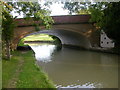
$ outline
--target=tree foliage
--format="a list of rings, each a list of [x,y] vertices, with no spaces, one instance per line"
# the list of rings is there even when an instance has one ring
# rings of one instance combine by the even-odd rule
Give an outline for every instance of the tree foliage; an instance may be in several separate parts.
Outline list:
[[[3,31],[2,29],[3,32],[2,33],[3,39],[7,41],[7,40],[11,40],[13,36],[14,22],[13,17],[5,10],[4,9],[2,14],[3,16],[2,23]]]
[[[3,57],[7,58],[5,59],[10,59],[10,49],[11,41],[13,36],[14,22],[13,16],[9,14],[12,9],[11,6],[10,6],[7,4],[3,2],[2,3],[2,50],[3,54],[2,52]]]
[[[103,29],[106,33],[109,38],[113,39],[116,43],[120,43],[120,37],[119,39],[120,31],[120,27],[119,29],[120,21],[120,7],[119,9],[120,5],[120,2],[112,2],[108,3],[103,2],[101,3],[97,3],[93,5],[91,5],[90,9],[89,9],[91,13],[91,21],[97,23],[95,24],[101,28],[99,29]]]
[[[14,28],[15,26],[14,19],[18,17],[17,16],[13,17],[14,16],[10,13],[13,12],[19,13],[20,16],[21,12],[24,16],[25,20],[28,20],[32,18],[34,22],[35,21],[39,21],[41,22],[37,24],[35,23],[34,23],[36,30],[40,30],[39,27],[40,25],[44,25],[48,30],[54,22],[52,18],[48,15],[50,15],[50,13],[47,9],[42,7],[41,4],[40,4],[37,2],[9,2],[7,3],[0,1],[1,4],[2,2],[2,36],[3,50],[3,54],[6,58],[7,56],[7,59],[10,59],[10,53],[11,49],[10,47],[12,42],[12,38],[14,35]],[[47,6],[47,3],[46,4]]]
[[[120,44],[120,37],[119,39],[120,31],[120,7],[119,9],[120,5],[120,2],[114,2],[110,3],[106,6],[108,7],[104,9],[104,15],[102,21],[103,19],[103,23],[102,26],[103,30],[107,33],[108,37],[109,37],[115,40],[115,42]]]
[[[105,31],[109,38],[113,39],[116,43],[120,43],[120,37],[119,39],[120,32],[119,28],[120,22],[120,2],[109,2],[111,3],[105,2],[89,3],[84,4],[77,2],[73,3],[66,3],[64,7],[64,8],[69,10],[71,12],[69,13],[74,13],[78,14],[77,12],[83,8],[80,5],[82,4],[84,8],[89,11],[91,16],[90,22],[92,22],[96,23],[96,26]],[[89,7],[87,8],[84,7]]]
[[[65,2],[64,5],[64,9],[65,9],[69,10],[69,14],[74,14],[72,13],[79,14],[89,14],[91,12],[88,11],[88,7],[90,4],[90,2],[84,3],[86,2]]]
[[[50,11],[48,9],[44,8],[43,8],[41,4],[37,2],[11,2],[7,4],[11,5],[14,9],[14,12],[19,13],[19,15],[22,14],[23,14],[23,15],[26,20],[31,19],[32,16],[33,18],[32,17],[33,21],[42,21],[38,24],[36,24],[34,23],[35,26],[37,26],[37,29],[39,25],[44,25],[47,29],[51,28],[51,26],[54,22],[52,18],[50,16]],[[48,5],[46,2],[45,5]]]
[[[102,19],[103,19],[104,14],[103,10],[104,12],[104,8],[106,8],[106,5],[104,5],[108,3],[102,2],[103,3],[98,2],[94,4],[92,4],[89,6],[89,10],[91,14],[91,17],[90,22],[95,22],[98,27],[101,27],[103,23]]]

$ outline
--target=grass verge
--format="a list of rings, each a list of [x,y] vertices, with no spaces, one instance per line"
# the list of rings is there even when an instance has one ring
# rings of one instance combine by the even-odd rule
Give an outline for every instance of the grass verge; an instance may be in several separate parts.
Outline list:
[[[42,71],[42,70],[35,65],[35,60],[33,56],[33,52],[31,51],[22,52],[18,51],[14,51],[12,55],[13,55],[10,61],[2,60],[2,65],[3,63],[2,68],[3,69],[2,78],[3,79],[2,86],[4,88],[55,88],[54,85],[51,80],[49,80],[47,75],[43,72]]]

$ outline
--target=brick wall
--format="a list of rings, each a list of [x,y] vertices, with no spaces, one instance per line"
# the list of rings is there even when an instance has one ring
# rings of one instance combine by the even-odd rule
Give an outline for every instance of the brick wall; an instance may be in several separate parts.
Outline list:
[[[90,15],[76,15],[72,16],[68,15],[69,16],[55,16],[51,17],[55,20],[55,23],[52,27],[51,29],[57,29],[68,30],[84,34],[85,36],[89,38],[92,39],[94,39],[94,38],[90,38],[93,31],[95,31],[95,28],[92,24],[88,23],[89,19],[90,19]],[[26,21],[23,19],[17,19],[15,20],[16,22],[18,27],[15,28],[14,32],[15,36],[14,34],[13,45],[13,46],[15,49],[20,39],[24,37],[24,36],[29,34],[35,32],[35,28],[33,26],[29,26],[33,24],[33,21],[32,20]],[[40,28],[44,30],[45,29],[42,25],[42,28],[40,25]],[[36,23],[38,23],[37,21]],[[89,40],[91,41],[93,40]]]
[[[53,24],[69,24],[72,23],[70,24],[81,23],[88,23],[90,18],[90,15],[65,15],[61,16],[52,16],[53,19],[55,23]],[[33,25],[34,21],[32,19],[28,20],[27,21],[22,18],[18,19],[15,19],[15,21],[18,27],[19,26],[24,26]],[[35,23],[40,23],[40,21],[35,21]]]

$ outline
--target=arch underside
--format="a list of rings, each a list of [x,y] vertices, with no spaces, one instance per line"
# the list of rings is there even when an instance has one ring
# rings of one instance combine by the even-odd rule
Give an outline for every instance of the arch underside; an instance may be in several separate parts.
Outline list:
[[[67,45],[78,46],[84,48],[90,48],[91,46],[90,41],[86,38],[88,37],[86,37],[80,33],[66,30],[55,29],[57,30],[43,30],[33,33],[32,33],[26,36],[28,36],[35,34],[33,35],[37,34],[45,34],[52,35],[58,37],[61,41],[63,45]]]

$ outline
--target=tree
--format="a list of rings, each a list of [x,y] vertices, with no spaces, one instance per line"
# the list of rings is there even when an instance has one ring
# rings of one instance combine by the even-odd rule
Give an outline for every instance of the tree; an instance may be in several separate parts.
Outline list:
[[[9,14],[12,9],[9,5],[3,2],[2,5],[3,3],[2,10],[2,49],[3,53],[2,54],[4,58],[9,59],[10,59],[10,46],[13,35],[14,24],[14,20],[12,16]]]
[[[48,30],[54,22],[52,18],[50,16],[50,12],[47,8],[46,10],[46,6],[44,9],[43,7],[40,3],[36,2],[32,3],[34,2],[11,2],[7,4],[10,5],[13,7],[14,11],[14,13],[19,13],[19,16],[22,12],[23,14],[25,19],[28,20],[32,18],[34,22],[35,21],[42,21],[38,24],[34,23],[34,25],[38,28],[39,25],[44,25]],[[50,4],[46,3],[45,2],[45,6]],[[35,29],[38,30],[40,29]]]
[[[91,12],[88,11],[88,7],[90,3],[91,2],[84,3],[86,2],[66,2],[65,1],[64,6],[63,8],[69,10],[69,14],[74,14],[72,13],[79,14],[89,14]]]
[[[38,28],[35,30],[39,30],[38,27],[38,26],[42,24],[43,25],[48,29],[50,28],[54,21],[52,19],[49,15],[50,13],[47,9],[43,8],[42,7],[38,2],[13,2],[6,3],[1,1],[3,10],[2,11],[2,41],[3,45],[4,49],[3,47],[4,54],[2,55],[5,55],[6,59],[10,59],[10,53],[11,49],[10,46],[12,42],[12,38],[14,34],[13,33],[14,28],[15,24],[14,22],[14,18],[15,18],[18,16],[14,17],[11,15],[11,12],[14,11],[20,14],[22,13],[24,14],[24,18],[27,20],[31,19],[31,16],[34,21],[38,21],[42,22],[38,24],[35,23],[36,28]]]
[[[107,33],[108,37],[112,38],[116,43],[117,44],[115,45],[120,47],[120,37],[119,39],[120,31],[120,7],[119,9],[120,5],[120,2],[114,2],[110,3],[106,6],[108,7],[104,9],[104,15],[102,21],[103,24],[102,24],[101,28],[103,28],[103,30]]]
[[[85,4],[84,6],[85,8],[87,4],[88,9],[85,10],[88,10],[90,13],[91,17],[90,22],[94,22],[95,23],[98,28],[99,26],[100,31],[102,28],[106,33],[109,38],[113,39],[116,43],[116,45],[120,45],[120,38],[118,37],[120,34],[119,26],[120,24],[120,2],[99,2],[95,3],[91,3],[93,4],[89,3]],[[69,9],[71,13],[74,13],[76,10],[76,14],[80,9],[81,7],[79,6],[78,2],[73,4],[72,3],[68,3],[66,6],[66,3],[64,7],[68,9],[68,11]],[[80,8],[76,8],[76,7],[80,7]]]
[[[120,23],[120,7],[119,9],[120,5],[120,2],[112,2],[108,3],[103,2],[101,3],[97,3],[93,5],[92,4],[90,8],[91,16],[91,21],[96,23],[96,25],[105,31],[108,37],[114,40],[116,44],[116,47],[118,47],[118,44],[120,47],[119,43],[120,45],[120,37],[119,39],[120,31],[119,27]]]

